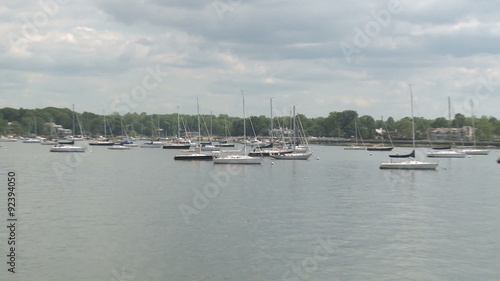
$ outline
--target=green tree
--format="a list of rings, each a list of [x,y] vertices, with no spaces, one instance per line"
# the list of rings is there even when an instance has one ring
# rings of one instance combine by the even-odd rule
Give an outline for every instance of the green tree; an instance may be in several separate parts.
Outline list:
[[[449,123],[447,119],[443,117],[438,117],[432,122],[431,127],[434,128],[447,128],[449,125]]]

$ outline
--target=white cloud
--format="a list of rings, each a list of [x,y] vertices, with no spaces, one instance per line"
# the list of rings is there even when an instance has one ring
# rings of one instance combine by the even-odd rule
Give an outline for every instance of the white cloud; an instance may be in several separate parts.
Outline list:
[[[0,36],[11,39],[14,34],[17,40],[4,40],[0,45],[0,98],[26,108],[76,103],[80,109],[100,113],[117,96],[128,93],[148,75],[147,69],[159,65],[163,71],[170,74],[133,110],[160,113],[172,113],[179,106],[195,113],[195,97],[204,98],[203,107],[217,114],[241,115],[239,94],[243,88],[248,95],[247,104],[251,114],[268,114],[268,100],[271,96],[283,109],[299,103],[301,113],[311,116],[327,116],[330,111],[352,109],[364,114],[400,117],[408,115],[407,82],[413,82],[419,114],[431,118],[441,116],[445,110],[448,96],[461,103],[472,95],[479,95],[482,99],[477,111],[487,115],[495,115],[499,84],[488,88],[479,94],[474,92],[484,80],[500,81],[500,70],[497,65],[500,26],[497,22],[500,4],[490,1],[401,1],[402,12],[391,15],[389,23],[380,25],[380,30],[369,36],[366,46],[358,46],[351,62],[347,62],[340,46],[343,41],[355,47],[359,29],[366,33],[366,26],[376,21],[375,14],[387,8],[390,1],[372,1],[341,3],[323,0],[314,2],[294,1],[229,1],[230,9],[224,11],[222,17],[210,2],[170,0],[114,1],[69,1],[46,12],[48,20],[30,27],[45,10],[36,2],[22,0],[0,5]],[[23,93],[22,100],[16,93]]]

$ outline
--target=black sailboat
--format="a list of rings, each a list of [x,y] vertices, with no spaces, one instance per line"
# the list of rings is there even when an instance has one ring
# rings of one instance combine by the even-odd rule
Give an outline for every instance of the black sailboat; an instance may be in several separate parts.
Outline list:
[[[394,158],[415,158],[415,151],[414,149],[411,153],[407,154],[401,154],[389,155],[389,157]]]

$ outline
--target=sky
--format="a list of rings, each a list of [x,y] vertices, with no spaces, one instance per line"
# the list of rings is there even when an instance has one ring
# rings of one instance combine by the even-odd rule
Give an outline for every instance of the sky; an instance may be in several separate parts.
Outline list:
[[[400,119],[411,114],[410,84],[413,97],[415,115],[427,118],[448,117],[448,96],[451,101],[452,114],[500,117],[500,63],[500,2],[485,0],[425,0],[421,1],[395,0],[374,1],[236,0],[206,1],[182,0],[39,0],[17,0],[0,3],[0,98],[0,107],[26,108],[63,107],[102,114],[135,112],[153,114],[196,114],[198,101],[201,114],[242,116],[242,92],[245,97],[245,115],[271,115],[270,99],[274,116],[289,115],[291,106],[308,117],[326,117],[332,111],[355,110],[361,115],[370,115],[377,119],[391,116]]]

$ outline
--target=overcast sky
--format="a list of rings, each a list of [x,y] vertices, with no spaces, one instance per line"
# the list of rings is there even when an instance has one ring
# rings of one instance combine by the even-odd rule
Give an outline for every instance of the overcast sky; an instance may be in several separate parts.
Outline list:
[[[241,90],[245,93],[247,115],[269,115],[272,97],[274,115],[287,115],[291,106],[296,105],[297,111],[309,117],[328,116],[329,112],[351,109],[378,118],[392,116],[397,119],[411,115],[408,83],[412,83],[415,115],[429,118],[448,117],[447,99],[451,97],[453,112],[470,115],[470,99],[474,100],[474,114],[499,117],[500,92],[500,2],[484,0],[363,1],[247,0],[198,1],[190,0],[139,0],[129,1],[107,0],[18,0],[3,1],[0,7],[0,33],[4,40],[0,41],[0,107],[40,108],[50,106],[71,108],[73,103],[77,111],[105,112],[174,113],[180,108],[181,113],[196,114],[196,98],[200,99],[200,112],[242,116]]]

